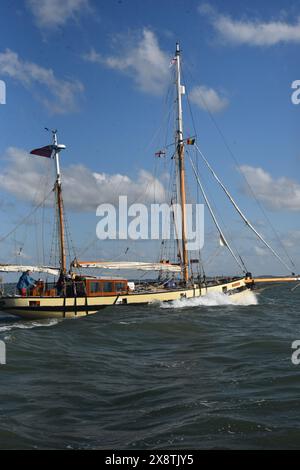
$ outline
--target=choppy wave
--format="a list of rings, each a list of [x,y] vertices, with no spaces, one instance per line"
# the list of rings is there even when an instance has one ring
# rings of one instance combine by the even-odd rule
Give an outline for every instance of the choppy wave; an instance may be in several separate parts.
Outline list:
[[[19,321],[12,323],[6,324],[2,326],[0,326],[0,333],[9,331],[15,329],[30,329],[38,327],[47,327],[56,325],[59,321],[58,319],[48,319],[50,320],[32,321],[27,321],[25,322]]]
[[[275,285],[260,294],[245,291],[245,295],[236,297],[242,306],[232,305],[234,298],[216,294],[174,303],[183,308],[163,311],[158,304],[146,306],[115,306],[102,310],[96,315],[81,317],[74,321],[59,319],[55,328],[39,328],[54,325],[58,320],[27,321],[0,316],[0,338],[6,342],[6,364],[1,365],[0,449],[123,449],[127,451],[162,449],[298,449],[300,405],[299,394],[299,368],[291,362],[293,341],[299,338],[300,297],[297,292],[292,296],[288,285]],[[13,330],[1,333],[2,326]]]
[[[211,306],[234,305],[242,306],[257,305],[258,301],[256,294],[250,291],[241,295],[243,296],[237,297],[229,296],[220,292],[210,293],[204,296],[195,298],[175,300],[168,303],[161,303],[160,306],[162,308],[181,308],[205,306]]]

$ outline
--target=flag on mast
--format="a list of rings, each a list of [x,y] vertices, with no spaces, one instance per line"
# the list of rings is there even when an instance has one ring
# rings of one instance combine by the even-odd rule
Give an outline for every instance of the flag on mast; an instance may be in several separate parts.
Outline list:
[[[51,157],[53,151],[53,147],[52,145],[48,145],[41,148],[34,149],[29,153],[31,154],[40,156],[48,158],[52,158]]]
[[[165,157],[166,153],[165,151],[161,150],[160,150],[154,154],[156,155],[154,156],[161,158],[161,157]]]

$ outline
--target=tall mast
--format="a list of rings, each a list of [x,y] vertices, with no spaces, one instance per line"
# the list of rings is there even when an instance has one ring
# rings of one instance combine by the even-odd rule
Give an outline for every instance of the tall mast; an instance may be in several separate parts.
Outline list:
[[[184,151],[183,134],[182,105],[181,95],[184,94],[184,88],[181,84],[180,50],[178,42],[176,45],[176,51],[175,55],[176,59],[176,78],[177,100],[177,121],[178,119],[176,137],[177,156],[179,175],[181,213],[182,225],[182,251],[183,273],[183,280],[188,283],[189,276],[186,231],[186,202],[185,179]]]
[[[63,145],[58,145],[57,136],[57,130],[52,131],[53,137],[53,144],[54,156],[56,168],[56,175],[55,188],[56,198],[58,213],[58,225],[59,235],[60,257],[60,264],[61,271],[64,275],[67,271],[66,266],[65,239],[65,228],[64,224],[63,203],[62,197],[61,178],[59,156],[59,152],[67,147]]]

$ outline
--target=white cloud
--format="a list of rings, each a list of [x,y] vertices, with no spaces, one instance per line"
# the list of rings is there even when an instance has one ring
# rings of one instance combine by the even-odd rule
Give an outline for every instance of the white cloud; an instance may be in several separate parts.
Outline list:
[[[271,175],[261,168],[257,168],[245,165],[246,166],[241,166],[241,170],[244,174],[252,189],[257,199],[261,201],[270,209],[275,210],[300,211],[300,184],[286,177],[281,177],[277,179],[273,179]],[[247,186],[243,189],[248,193]]]
[[[208,110],[213,113],[219,112],[225,109],[229,104],[229,100],[225,97],[220,96],[217,91],[212,88],[207,87],[202,85],[203,86],[197,86],[192,89],[189,95],[191,101],[201,108],[201,109]]]
[[[120,37],[116,40],[117,46],[120,51],[117,55],[105,56],[101,55],[93,49],[87,54],[83,56],[84,59],[94,63],[98,63],[107,67],[128,75],[133,78],[137,86],[141,91],[154,94],[161,94],[164,90],[170,79],[169,65],[170,61],[170,55],[163,51],[160,47],[156,35],[150,30],[145,28],[137,39],[135,35],[126,40],[124,37]]]
[[[260,257],[263,256],[269,256],[269,252],[266,247],[258,246],[259,245],[254,245],[254,251],[256,255]]]
[[[123,174],[110,174],[93,172],[83,165],[72,165],[63,169],[63,180],[64,202],[68,209],[80,212],[94,212],[99,204],[106,203],[118,204],[118,195],[127,195],[129,204],[134,202],[147,203],[153,202],[155,196],[157,202],[164,201],[165,193],[162,183],[145,170],[141,170],[135,179]],[[50,171],[53,161],[46,158],[30,155],[25,151],[11,146],[7,151],[4,160],[8,164],[0,174],[0,185],[2,189],[9,192],[22,201],[39,202],[50,192],[54,182],[54,170]]]
[[[63,114],[76,109],[76,99],[83,91],[83,87],[82,83],[76,80],[73,81],[69,80],[58,79],[55,75],[52,69],[46,69],[32,62],[28,62],[21,59],[16,52],[6,48],[5,52],[0,53],[0,75],[10,77],[32,91],[50,112]],[[49,95],[45,97],[45,91]],[[43,90],[43,95],[41,94]]]
[[[218,34],[221,40],[229,42],[233,44],[245,44],[255,46],[270,46],[281,43],[300,43],[300,17],[293,23],[289,23],[281,19],[268,21],[254,20],[247,19],[239,20],[234,19],[228,15],[219,13],[209,5],[204,4],[199,7],[199,12],[209,18],[215,30]]]
[[[296,253],[299,254],[300,234],[300,230],[292,230],[285,234],[283,241],[283,244],[289,249],[295,248],[296,249]]]
[[[39,27],[55,28],[64,24],[70,19],[75,18],[80,11],[86,11],[89,7],[89,0],[27,0],[27,4],[35,18],[36,22]]]

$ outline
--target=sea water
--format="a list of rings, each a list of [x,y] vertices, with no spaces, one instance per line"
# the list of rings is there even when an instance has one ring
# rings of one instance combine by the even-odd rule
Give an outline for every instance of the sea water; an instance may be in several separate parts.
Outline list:
[[[225,449],[300,448],[300,368],[291,361],[293,340],[300,339],[300,288],[293,291],[286,285],[271,287],[257,293],[252,293],[239,305],[233,304],[228,297],[215,294],[206,298],[186,300],[148,306],[114,306],[85,318],[63,320],[24,321],[4,314],[0,314],[0,338],[6,345],[6,364],[0,365],[0,448],[19,449]]]

